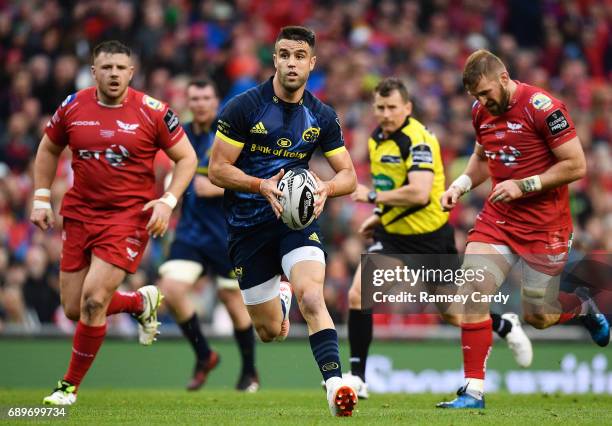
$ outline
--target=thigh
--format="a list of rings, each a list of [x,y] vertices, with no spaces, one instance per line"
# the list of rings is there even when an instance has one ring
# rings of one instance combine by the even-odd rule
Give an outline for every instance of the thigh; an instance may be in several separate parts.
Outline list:
[[[108,303],[112,295],[124,279],[126,275],[125,270],[98,257],[94,254],[83,284],[82,300],[88,297],[96,296]]]
[[[319,277],[318,272],[312,271],[313,272],[305,271],[310,276],[319,278],[322,284],[324,278],[325,262],[326,253],[323,248],[319,226],[316,221],[309,226],[301,230],[292,230],[286,227],[286,229],[280,240],[279,249],[278,253],[281,259],[283,272],[289,279],[293,286],[295,278],[299,280],[300,276],[292,271],[295,265],[301,262],[317,263],[316,271],[323,270],[323,275]]]
[[[91,254],[88,245],[90,238],[86,228],[86,224],[80,221],[68,218],[64,218],[63,222],[62,237],[62,251],[60,263],[60,271],[70,273],[79,273],[89,265]]]
[[[279,236],[269,224],[268,226],[233,233],[230,237],[229,246],[229,256],[234,268],[234,272],[245,299],[245,305],[263,303],[270,294],[270,289],[275,288],[277,297],[280,282],[281,266],[278,252]],[[257,286],[259,290],[251,290]]]
[[[89,270],[89,266],[88,266],[78,271],[72,272],[60,271],[60,295],[62,304],[65,310],[78,311],[80,304],[83,286],[85,278]]]
[[[202,274],[204,270],[203,259],[198,249],[188,244],[178,241],[174,241],[171,246],[169,254],[166,261],[159,267],[158,274],[165,280],[170,280],[174,282],[178,281],[190,285],[194,284]]]
[[[261,325],[272,323],[280,323],[282,319],[282,312],[280,306],[280,301],[278,297],[278,291],[276,297],[272,299],[256,304],[246,305],[247,310],[256,328]]]
[[[148,235],[145,229],[136,227],[117,225],[109,225],[87,224],[91,234],[98,235],[90,243],[92,254],[104,262],[119,268],[129,273],[135,273],[142,259],[148,240]]]
[[[536,269],[523,259],[520,260],[521,273],[521,293],[526,314],[532,313],[545,314],[549,314],[558,313],[558,299],[560,283],[560,275],[550,275]]]

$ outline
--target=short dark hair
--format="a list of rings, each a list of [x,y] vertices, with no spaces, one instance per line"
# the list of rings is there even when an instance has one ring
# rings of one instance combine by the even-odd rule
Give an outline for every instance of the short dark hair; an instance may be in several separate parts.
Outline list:
[[[378,93],[381,97],[386,97],[390,96],[393,91],[396,90],[398,91],[401,97],[404,102],[410,102],[410,97],[408,91],[405,85],[399,78],[393,77],[388,77],[379,82],[374,89],[374,93]]]
[[[468,58],[467,58],[462,77],[464,86],[469,92],[476,87],[482,77],[492,78],[507,70],[501,59],[489,51],[484,49],[480,49],[472,53]]]
[[[102,53],[117,54],[124,54],[130,57],[131,55],[131,49],[127,46],[117,40],[109,40],[100,43],[94,47],[93,52],[92,59],[96,59],[98,55]]]
[[[213,81],[208,79],[209,78],[197,78],[199,79],[194,79],[189,82],[187,86],[187,88],[194,86],[200,88],[212,87],[215,94],[218,98],[218,93],[217,88]]]
[[[277,37],[276,42],[282,39],[299,41],[303,41],[307,43],[313,50],[315,46],[315,33],[311,30],[305,27],[299,26],[286,26],[281,29]]]

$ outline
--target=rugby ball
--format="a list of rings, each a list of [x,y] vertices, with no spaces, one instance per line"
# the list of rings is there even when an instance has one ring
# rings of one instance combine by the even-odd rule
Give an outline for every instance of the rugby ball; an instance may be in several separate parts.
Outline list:
[[[305,228],[313,222],[315,218],[314,211],[314,205],[316,198],[317,183],[313,176],[307,169],[297,168],[287,172],[278,183],[278,189],[284,194],[278,198],[283,208],[283,212],[281,216],[282,221],[291,229],[298,230]]]

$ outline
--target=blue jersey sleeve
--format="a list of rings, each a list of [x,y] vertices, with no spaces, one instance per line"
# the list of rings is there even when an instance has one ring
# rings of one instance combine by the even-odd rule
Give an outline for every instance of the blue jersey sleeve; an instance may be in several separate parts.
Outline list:
[[[321,131],[320,144],[322,151],[326,157],[330,157],[341,152],[346,151],[343,135],[339,119],[335,111],[329,108],[325,115],[325,123]]]
[[[249,129],[247,123],[247,112],[244,106],[244,102],[241,102],[241,96],[239,95],[230,100],[221,112],[218,119],[216,136],[225,142],[238,147],[242,148],[247,138]]]

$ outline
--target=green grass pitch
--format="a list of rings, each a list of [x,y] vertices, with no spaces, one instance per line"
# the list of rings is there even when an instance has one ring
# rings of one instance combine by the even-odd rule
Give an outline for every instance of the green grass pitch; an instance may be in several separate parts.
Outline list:
[[[263,389],[257,394],[240,394],[233,390],[240,363],[235,343],[230,340],[214,340],[210,343],[222,356],[221,364],[211,375],[204,389],[190,394],[183,389],[193,366],[193,356],[186,342],[179,340],[162,340],[148,349],[133,342],[109,339],[103,346],[92,368],[81,387],[77,404],[70,409],[66,423],[87,425],[110,424],[161,424],[168,425],[201,424],[209,425],[242,424],[329,424],[337,422],[374,425],[421,424],[434,425],[487,424],[536,425],[612,424],[612,396],[600,394],[563,395],[553,394],[516,395],[502,392],[486,394],[486,410],[443,410],[434,408],[435,403],[452,398],[453,394],[376,394],[369,400],[360,402],[353,417],[349,419],[335,419],[330,416],[323,391],[319,387],[320,377],[306,340],[288,340],[283,344],[257,345],[257,362]],[[66,369],[70,353],[70,339],[61,339],[0,339],[0,423],[25,424],[24,420],[10,420],[5,417],[9,407],[37,407]],[[375,341],[371,352],[392,357],[394,369],[411,369],[419,371],[429,368],[460,368],[460,347],[454,342],[391,342]],[[593,345],[578,344],[540,343],[535,346],[534,370],[559,370],[564,354],[573,353],[580,362],[590,363],[595,355],[604,352]],[[510,368],[516,369],[509,350],[497,341],[488,367],[501,371]],[[341,342],[341,359],[348,359],[346,342]]]
[[[233,424],[265,425],[276,424],[328,424],[332,421],[372,425],[395,424],[459,425],[464,424],[539,424],[609,424],[612,420],[611,401],[609,397],[597,395],[583,395],[577,396],[555,395],[521,396],[498,393],[486,396],[488,408],[484,410],[443,410],[433,408],[433,404],[450,395],[402,395],[396,394],[374,395],[368,401],[360,401],[352,419],[334,419],[330,416],[322,390],[264,390],[255,394],[239,394],[233,391],[205,390],[194,393],[179,390],[83,389],[75,406],[69,408],[67,424],[141,424],[145,423],[164,424],[210,424],[214,425]],[[1,407],[34,405],[47,393],[47,389],[25,390],[0,390]],[[24,422],[16,420],[15,424]]]

